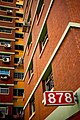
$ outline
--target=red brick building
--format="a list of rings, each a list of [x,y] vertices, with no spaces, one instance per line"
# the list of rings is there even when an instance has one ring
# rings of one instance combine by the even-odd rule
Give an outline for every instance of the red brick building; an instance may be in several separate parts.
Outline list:
[[[12,120],[12,115],[14,118],[19,117],[23,108],[23,93],[24,91],[23,86],[23,82],[22,80],[24,75],[23,68],[23,63],[20,64],[20,59],[22,56],[24,47],[23,46],[23,34],[22,30],[23,22],[23,0],[0,0],[0,112],[4,115],[2,116],[0,116],[0,119],[3,118],[8,119],[8,117],[11,117]],[[7,118],[6,117],[7,115]]]
[[[24,55],[23,53],[24,61],[24,73],[25,71],[24,78],[24,90],[25,88],[24,95],[24,119],[27,120],[57,120],[74,119],[79,120],[80,116],[80,66],[80,60],[79,62],[80,54],[80,41],[79,43],[80,35],[80,1],[78,0],[71,1],[69,0],[24,0],[24,24],[23,28],[24,34]],[[58,106],[60,105],[54,106],[45,106],[44,104],[44,100],[43,93],[46,91],[73,91],[75,95],[77,93],[78,98],[78,102],[73,105],[65,106]]]

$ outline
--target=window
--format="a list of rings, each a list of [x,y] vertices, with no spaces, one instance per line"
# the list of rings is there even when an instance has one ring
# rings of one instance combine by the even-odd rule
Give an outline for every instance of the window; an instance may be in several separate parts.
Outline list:
[[[19,8],[23,8],[23,5],[17,4],[16,3],[16,7]]]
[[[0,45],[11,44],[11,42],[7,40],[0,40]]]
[[[24,75],[24,73],[19,73],[15,72],[14,74],[14,78],[21,79],[23,79]]]
[[[18,64],[19,58],[14,58],[14,63],[17,64]]]
[[[30,100],[30,117],[35,111],[35,102],[34,95],[33,95]]]
[[[10,60],[10,55],[6,54],[0,54],[0,59],[9,58]]]
[[[23,14],[19,13],[16,13],[16,17],[20,17],[23,18]]]
[[[18,27],[22,27],[23,25],[23,23],[15,23],[15,26]]]
[[[10,71],[6,69],[0,69],[0,75],[6,75],[10,76]]]
[[[7,87],[0,87],[0,94],[9,94],[9,88]]]
[[[0,106],[0,112],[1,110],[2,114],[6,114],[7,116],[8,112],[8,107],[6,107]]]
[[[28,71],[29,75],[29,79],[32,77],[33,73],[33,60],[32,60],[29,67]]]
[[[4,17],[5,16],[0,16],[0,20],[3,21],[12,22],[12,18]]]
[[[42,80],[43,88],[43,93],[45,91],[49,91],[54,87],[54,83],[52,71],[51,67],[50,65],[43,77],[43,82]]]
[[[32,43],[32,33],[31,31],[27,44],[28,53],[30,49],[31,49]]]
[[[48,35],[46,22],[45,24],[42,31],[39,42],[40,52],[43,50],[48,40]]]
[[[22,45],[15,45],[15,50],[22,50],[23,51],[24,50],[24,46]]]
[[[23,111],[23,107],[13,107],[13,115],[15,115],[19,114]]]
[[[23,96],[24,90],[22,89],[14,89],[13,94],[15,96]]]
[[[53,77],[51,72],[45,82],[45,87],[46,91],[50,91],[54,86],[53,81]]]
[[[17,33],[15,33],[15,37],[18,38],[23,38],[23,34]]]
[[[0,10],[5,11],[5,12],[9,10],[13,10],[12,9],[7,7],[1,6],[0,5]]]
[[[2,32],[11,33],[12,31],[12,29],[6,28],[0,28],[0,32]]]
[[[13,0],[3,0],[1,1],[8,2],[13,2]]]
[[[37,11],[37,18],[38,18],[42,8],[44,1],[45,0],[40,0]]]
[[[28,0],[26,6],[27,9],[29,9],[29,7],[31,0]]]

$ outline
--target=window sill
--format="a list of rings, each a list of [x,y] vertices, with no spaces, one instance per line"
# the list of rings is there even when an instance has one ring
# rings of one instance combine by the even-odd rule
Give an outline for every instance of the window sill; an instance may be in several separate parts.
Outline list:
[[[40,59],[46,46],[49,39],[47,37],[47,39],[43,47],[42,48],[42,49],[39,55],[39,57]]]
[[[9,93],[0,93],[0,95],[9,95]]]
[[[1,22],[7,23],[5,22],[9,23],[13,23],[9,21],[5,21],[1,20],[0,21]]]
[[[38,25],[43,11],[45,5],[43,4],[40,12],[37,20],[36,25]]]
[[[32,114],[29,118],[29,120],[33,119],[32,118],[35,114],[35,112],[33,113]]]
[[[35,73],[32,73],[27,83],[28,84],[29,84],[34,74]]]

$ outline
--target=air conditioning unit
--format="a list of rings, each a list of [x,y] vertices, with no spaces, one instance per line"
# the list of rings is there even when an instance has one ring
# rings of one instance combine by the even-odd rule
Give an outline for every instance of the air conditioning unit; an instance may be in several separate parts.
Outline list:
[[[3,62],[10,62],[10,58],[3,58]]]
[[[1,78],[3,80],[5,80],[9,77],[6,75],[2,75]]]
[[[7,10],[7,14],[12,14],[13,11],[11,10]]]
[[[5,44],[4,47],[6,48],[10,48],[11,46],[11,44]]]

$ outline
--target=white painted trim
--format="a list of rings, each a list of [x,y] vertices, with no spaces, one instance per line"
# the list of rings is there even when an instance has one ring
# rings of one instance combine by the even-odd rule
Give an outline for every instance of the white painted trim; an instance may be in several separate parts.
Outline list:
[[[30,34],[33,27],[36,16],[36,14],[39,3],[40,0],[38,0],[37,5],[33,18],[32,22],[28,36],[27,41],[29,38]],[[23,58],[24,58],[26,52],[27,46],[27,42],[24,49]]]
[[[13,52],[6,52],[0,51],[1,54],[16,54]]]
[[[53,3],[54,0],[51,0],[50,4],[48,9],[44,20],[42,26],[38,37],[36,41],[36,43],[33,50],[31,57],[29,62],[25,73],[24,76],[23,80],[25,80],[25,78],[27,74],[29,66],[33,57],[37,47],[39,40],[41,34],[46,21],[48,17],[49,13],[51,9],[51,7]],[[26,50],[25,51],[26,53]],[[25,54],[24,53],[24,55],[25,55]]]
[[[17,10],[20,8],[8,6],[0,5],[0,6],[8,8],[18,9]]]
[[[77,104],[76,102],[75,105],[64,106],[60,106],[55,109],[50,115],[45,118],[45,120],[53,120],[53,118],[56,120],[60,120],[58,119],[63,120],[68,119],[70,117],[79,111],[80,111],[80,88],[79,88],[73,93],[76,94],[77,93],[79,103]]]
[[[48,62],[41,75],[33,90],[28,99],[25,105],[24,106],[23,111],[25,109],[29,101],[37,88],[39,84],[40,83],[43,76],[48,67],[52,61],[56,54],[62,44],[62,43],[64,40],[64,39],[70,28],[70,27],[74,27],[78,28],[76,27],[80,28],[80,23],[69,22],[63,34],[62,35],[62,36],[57,45],[53,52],[53,53]]]
[[[16,28],[14,27],[10,27],[4,26],[0,26],[2,28],[14,29]]]
[[[11,18],[13,19],[14,18],[17,18],[12,16],[0,15],[1,16],[8,18],[6,17]],[[6,22],[7,22],[7,21],[6,20]]]
[[[0,84],[0,86],[14,86],[14,84]]]
[[[5,38],[0,38],[0,40],[6,40],[11,41],[15,41],[15,39],[11,39]]]
[[[6,67],[0,66],[0,68],[5,69],[16,69],[13,67]]]
[[[4,103],[0,103],[0,105],[13,105],[13,103],[9,103],[8,102]]]

